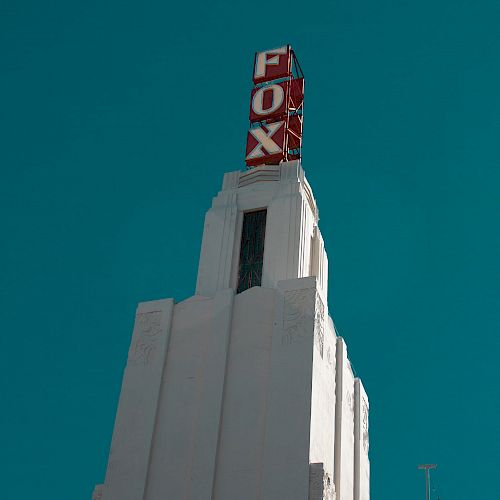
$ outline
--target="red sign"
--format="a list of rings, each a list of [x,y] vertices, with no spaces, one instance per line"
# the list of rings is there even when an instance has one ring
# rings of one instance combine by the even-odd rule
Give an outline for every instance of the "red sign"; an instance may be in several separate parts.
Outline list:
[[[262,83],[263,82],[291,76],[291,47],[287,45],[279,48],[256,53],[255,55],[253,80],[254,84]]]
[[[247,166],[252,167],[265,164],[277,164],[282,161],[287,161],[301,157],[304,85],[304,79],[298,63],[289,45],[277,49],[256,53],[253,80],[257,84],[251,92],[250,115],[250,127],[247,135],[246,162]],[[292,73],[292,62],[295,69]]]
[[[286,123],[282,121],[260,125],[249,129],[247,138],[246,159],[247,165],[252,166],[267,163],[278,163],[285,158],[285,135]]]
[[[288,81],[273,84],[253,89],[251,94],[250,117],[250,122],[262,121],[282,116],[286,114],[288,110],[289,91],[290,85]]]

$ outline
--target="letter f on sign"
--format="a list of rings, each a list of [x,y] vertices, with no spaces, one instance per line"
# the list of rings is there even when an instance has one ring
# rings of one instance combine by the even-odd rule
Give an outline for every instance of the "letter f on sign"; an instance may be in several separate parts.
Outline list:
[[[250,152],[246,155],[246,160],[249,161],[281,153],[283,152],[284,134],[284,122],[280,121],[256,127],[249,130],[247,145],[247,151],[252,148]]]
[[[253,78],[254,82],[265,81],[271,79],[282,77],[287,75],[289,70],[289,46],[286,45],[282,47],[257,53],[255,59],[254,76]],[[288,57],[281,57],[285,55]]]

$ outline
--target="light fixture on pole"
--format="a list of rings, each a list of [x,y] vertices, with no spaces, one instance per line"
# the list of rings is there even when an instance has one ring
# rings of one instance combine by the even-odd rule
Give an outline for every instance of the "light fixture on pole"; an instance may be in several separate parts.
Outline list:
[[[418,470],[419,469],[425,470],[426,480],[426,500],[430,500],[430,472],[429,474],[430,469],[436,469],[438,465],[434,464],[420,464],[422,465],[418,465]]]

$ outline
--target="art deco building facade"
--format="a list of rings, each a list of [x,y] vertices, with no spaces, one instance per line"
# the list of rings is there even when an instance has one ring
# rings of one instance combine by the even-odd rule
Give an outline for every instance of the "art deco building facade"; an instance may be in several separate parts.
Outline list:
[[[225,174],[222,186],[206,215],[195,296],[178,303],[168,299],[139,303],[117,413],[105,482],[95,487],[94,500],[369,500],[368,399],[360,380],[353,375],[344,340],[337,336],[328,311],[328,261],[318,223],[317,205],[299,160]]]

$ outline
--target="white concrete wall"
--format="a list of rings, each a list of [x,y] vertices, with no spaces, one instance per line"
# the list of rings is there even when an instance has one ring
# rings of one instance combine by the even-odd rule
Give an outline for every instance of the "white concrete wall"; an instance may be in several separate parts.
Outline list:
[[[344,341],[341,337],[337,337],[336,366],[336,422],[335,445],[335,483],[337,496],[337,500],[353,500],[354,492],[354,378],[350,364],[347,355],[347,349]]]
[[[334,405],[334,333],[325,318],[325,310],[316,286],[316,277],[280,282],[277,289],[255,287],[235,296],[232,289],[220,291],[213,297],[195,296],[172,307],[171,300],[140,304],[132,345],[140,349],[131,359],[141,367],[157,367],[153,375],[131,378],[131,366],[126,371],[103,496],[103,500],[154,500],[168,498],[183,500],[257,500],[273,500],[280,496],[289,500],[307,500],[309,485],[309,465],[311,458],[324,463],[326,472],[333,478]],[[143,343],[144,334],[154,336],[154,350]],[[144,322],[144,311],[158,316]],[[159,343],[160,331],[164,331],[162,348]]]
[[[335,392],[336,336],[331,324],[328,320],[327,311],[319,292],[316,297],[315,320],[315,337],[313,359],[312,399],[311,412],[310,439],[310,463],[323,463],[324,472],[333,484],[334,476],[335,414]]]
[[[173,306],[172,299],[167,299],[142,303],[138,306],[133,334],[127,364],[124,375],[109,457],[105,483],[102,492],[102,500],[137,500],[143,498],[146,487],[151,449],[155,430],[158,403],[165,356],[169,346]]]
[[[207,296],[214,295],[217,290],[231,288],[231,274],[234,246],[235,246],[236,226],[238,219],[237,192],[235,188],[227,188],[219,193],[214,199],[212,207],[206,212],[200,257],[196,290],[196,294]]]
[[[233,318],[224,392],[224,402],[220,428],[219,446],[214,489],[214,498],[226,499],[235,498],[251,500],[259,497],[262,468],[262,447],[266,423],[266,408],[274,312],[275,290],[254,287],[236,296],[233,313]]]
[[[355,382],[355,421],[354,430],[355,434],[354,445],[354,457],[355,461],[354,468],[354,500],[369,500],[370,496],[370,466],[368,453],[369,451],[369,403],[367,395],[360,379],[356,377]]]
[[[259,167],[246,172],[231,172],[225,175],[222,189],[214,199],[211,207],[206,214],[198,274],[196,293],[200,295],[211,296],[218,290],[236,287],[242,221],[244,213],[251,210],[267,208],[267,217],[262,286],[276,289],[278,281],[318,275],[321,297],[326,304],[328,263],[324,246],[318,226],[318,212],[312,192],[299,161],[293,161],[274,166]]]
[[[262,491],[258,498],[264,500],[273,500],[277,498],[285,498],[289,500],[301,500],[307,498],[309,487],[309,466],[312,366],[314,343],[314,324],[316,291],[315,278],[305,278],[279,282],[271,352],[266,432],[264,444]]]
[[[317,207],[299,161],[225,174],[223,186],[206,215],[196,295],[176,305],[169,299],[139,304],[127,367],[124,375],[105,483],[95,489],[94,497],[107,500],[309,500],[369,500],[369,464],[366,444],[368,400],[360,382],[354,380],[343,339],[337,338],[327,307],[328,261],[319,228]],[[268,208],[262,287],[255,287],[235,296],[242,222],[245,211]]]
[[[311,261],[311,268],[310,275],[318,277],[318,289],[324,303],[328,304],[327,290],[328,292],[328,260],[323,239],[318,226],[315,226],[312,240]]]
[[[150,454],[146,488],[143,496],[137,496],[136,499],[158,499],[171,498],[200,500],[212,498],[212,493],[220,431],[223,399],[233,311],[234,291],[230,289],[221,291],[211,298],[195,296],[174,306],[169,351],[165,358],[158,409],[157,423]],[[121,500],[121,496],[110,496],[108,500]]]

